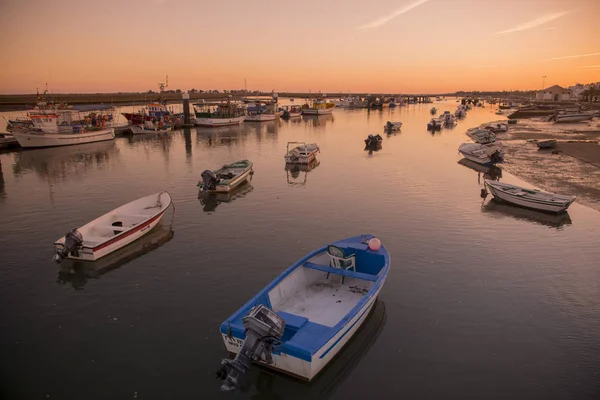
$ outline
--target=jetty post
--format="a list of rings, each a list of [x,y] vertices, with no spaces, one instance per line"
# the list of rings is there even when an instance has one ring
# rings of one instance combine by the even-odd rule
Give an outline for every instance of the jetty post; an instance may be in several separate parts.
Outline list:
[[[184,126],[189,127],[193,125],[191,125],[190,112],[190,97],[189,93],[183,93],[182,96],[183,105],[184,119]]]

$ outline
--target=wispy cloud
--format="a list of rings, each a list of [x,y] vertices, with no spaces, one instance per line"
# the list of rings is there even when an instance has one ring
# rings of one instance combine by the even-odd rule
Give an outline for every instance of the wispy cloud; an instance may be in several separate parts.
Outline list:
[[[555,27],[549,27],[547,28],[543,29],[545,30],[552,30],[557,28]]]
[[[389,21],[417,7],[429,1],[430,0],[418,0],[414,2],[405,6],[394,11],[389,15],[375,20],[366,24],[360,26],[356,29],[366,29],[375,28],[381,26],[385,24]]]
[[[600,68],[600,64],[598,65],[592,65],[580,66],[580,68]]]
[[[573,11],[563,11],[565,12],[560,12],[539,17],[535,19],[506,30],[502,31],[496,32],[496,35],[500,35],[515,32],[529,29],[534,28],[546,23],[553,21],[562,17],[572,12]]]
[[[565,56],[557,57],[546,59],[547,60],[557,60],[566,59],[577,58],[588,57],[593,56],[600,55],[600,52],[595,52],[597,53],[592,53],[576,55]]]

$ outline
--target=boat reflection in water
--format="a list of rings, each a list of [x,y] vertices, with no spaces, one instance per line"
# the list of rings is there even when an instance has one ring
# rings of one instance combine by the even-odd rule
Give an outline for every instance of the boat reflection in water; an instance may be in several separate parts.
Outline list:
[[[488,166],[476,163],[476,162],[464,158],[460,160],[457,163],[469,168],[479,173],[478,179],[480,184],[484,184],[481,180],[481,174],[483,174],[483,178],[492,180],[499,181],[502,176],[502,169],[494,165]]]
[[[377,340],[385,326],[387,318],[385,304],[381,300],[377,300],[368,318],[335,358],[331,361],[315,379],[308,383],[254,364],[244,378],[240,391],[251,394],[250,399],[281,399],[290,400],[297,399],[301,400],[326,399],[331,398],[337,390],[360,363],[363,357],[367,354],[371,347]]]
[[[212,147],[224,145],[227,146],[237,143],[245,131],[245,125],[231,125],[233,126],[213,127],[195,127],[196,133],[196,139],[197,143],[203,143],[207,147]]]
[[[557,214],[546,213],[509,204],[498,199],[493,198],[482,206],[482,211],[489,214],[494,217],[510,217],[515,219],[528,221],[554,228],[561,228],[567,225],[571,225],[572,222],[568,212],[564,212]]]
[[[70,283],[74,289],[78,290],[82,289],[90,278],[97,279],[102,275],[113,270],[117,269],[131,261],[148,253],[160,247],[171,240],[174,235],[173,227],[160,223],[146,235],[123,248],[112,253],[96,261],[81,261],[69,259],[64,259],[59,268],[57,282],[61,284],[66,284]]]
[[[307,177],[308,173],[320,165],[320,161],[318,159],[314,159],[308,164],[300,164],[286,163],[285,166],[286,173],[287,183],[292,186],[305,185],[307,181]],[[303,176],[303,180],[299,179],[301,172],[304,172]]]
[[[115,141],[104,141],[101,142],[59,147],[38,149],[33,149],[23,150],[15,154],[15,163],[13,167],[13,171],[16,177],[27,171],[31,170],[43,177],[62,179],[76,175],[88,173],[92,169],[98,169],[111,162],[117,162],[119,150],[115,145]]]
[[[302,121],[306,124],[312,126],[316,128],[322,128],[326,126],[330,122],[332,123],[334,120],[333,114],[317,115],[306,115],[302,114]]]
[[[229,203],[239,198],[244,197],[253,190],[253,186],[251,185],[252,175],[249,175],[248,180],[229,192],[213,193],[207,193],[201,190],[200,189],[198,198],[203,206],[203,211],[208,212],[216,211],[215,210],[220,203]]]

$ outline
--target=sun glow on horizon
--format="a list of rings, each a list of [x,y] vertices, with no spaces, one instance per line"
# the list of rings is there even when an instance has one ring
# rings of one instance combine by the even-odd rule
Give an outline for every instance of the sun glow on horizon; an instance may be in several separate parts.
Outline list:
[[[462,90],[539,90],[542,75],[547,75],[546,84],[568,86],[575,82],[600,82],[600,53],[596,38],[600,37],[596,16],[600,14],[600,0],[523,0],[516,13],[513,2],[484,2],[473,0],[377,0],[368,3],[356,0],[304,0],[302,8],[275,1],[227,3],[186,0],[154,0],[106,1],[103,7],[88,0],[25,1],[5,0],[0,5],[1,43],[6,55],[0,80],[0,94],[33,93],[47,82],[54,93],[141,92],[158,89],[157,83],[169,74],[169,89],[241,89],[282,92],[367,93],[450,93]]]

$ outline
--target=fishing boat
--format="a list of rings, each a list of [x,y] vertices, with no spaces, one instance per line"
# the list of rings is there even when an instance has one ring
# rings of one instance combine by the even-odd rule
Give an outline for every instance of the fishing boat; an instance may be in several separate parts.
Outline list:
[[[438,119],[432,118],[428,124],[427,125],[427,130],[435,131],[436,130],[441,130],[443,123],[441,120],[442,119]]]
[[[437,111],[436,107],[432,107],[430,110],[430,114],[433,115],[434,115],[438,112]]]
[[[467,136],[477,143],[482,144],[486,144],[496,142],[496,134],[487,129],[476,129],[472,131],[467,131]]]
[[[245,122],[258,122],[271,121],[275,120],[281,116],[282,112],[277,109],[277,103],[278,95],[274,94],[272,100],[256,99],[252,99],[246,98],[245,102],[254,104],[247,108],[247,114]]]
[[[390,269],[390,255],[380,241],[369,234],[340,240],[311,252],[289,267],[220,325],[220,331],[227,351],[237,355],[234,360],[224,359],[216,375],[224,381],[221,387],[224,391],[238,388],[244,375],[254,362],[310,382],[342,349],[358,330],[367,318],[382,288]]]
[[[233,163],[224,165],[220,168],[214,171],[209,170],[205,170],[201,175],[202,180],[198,182],[197,186],[204,192],[213,193],[228,192],[250,179],[251,174],[253,174],[253,163],[247,160],[241,160]]]
[[[367,138],[364,141],[366,146],[370,148],[375,147],[381,146],[383,140],[382,136],[378,134],[374,135],[373,134],[369,134]]]
[[[284,109],[282,114],[282,118],[287,118],[285,119],[299,117],[302,115],[302,111],[301,107],[293,105],[291,106],[284,106]]]
[[[387,132],[393,132],[398,131],[400,130],[402,126],[402,122],[399,121],[395,122],[387,121],[387,122],[384,126],[384,130]]]
[[[84,127],[79,127],[73,126],[71,132],[72,133],[53,132],[35,131],[31,130],[27,131],[13,131],[13,135],[21,147],[27,148],[42,147],[48,147],[72,145],[97,142],[108,140],[113,140],[115,136],[113,128],[103,129],[98,129],[90,128],[89,130]]]
[[[538,148],[541,149],[551,149],[556,148],[557,144],[557,141],[553,139],[549,139],[551,140],[547,140],[539,141],[536,143]]]
[[[456,120],[455,116],[448,111],[444,111],[444,112],[439,118],[443,123],[445,125],[452,126],[456,124]]]
[[[484,129],[485,129],[489,130],[494,133],[503,133],[508,131],[508,126],[507,124],[499,123],[493,123],[485,126]]]
[[[308,164],[314,161],[316,157],[316,155],[321,151],[316,143],[312,143],[308,144],[304,142],[288,142],[286,148],[286,153],[284,156],[285,162],[289,164]]]
[[[589,120],[593,119],[597,114],[596,110],[589,112],[558,112],[553,114],[549,119],[549,121],[553,121],[557,123],[578,122]]]
[[[115,209],[92,221],[78,228],[73,229],[54,243],[55,253],[53,260],[60,263],[62,259],[67,258],[78,260],[95,261],[125,246],[148,233],[159,222],[172,201],[170,194],[165,191],[157,193],[140,198]]]
[[[469,143],[464,143],[459,146],[458,150],[465,158],[483,165],[493,164],[504,161],[504,152],[494,143],[487,144]]]
[[[197,126],[206,127],[216,127],[242,124],[247,117],[246,112],[242,104],[230,101],[230,99],[218,102],[202,103],[193,104],[195,114],[194,124]]]
[[[577,196],[568,196],[555,194],[533,189],[528,189],[517,186],[499,182],[493,181],[486,179],[484,191],[488,188],[494,197],[512,204],[542,211],[559,213],[566,210],[575,200]]]
[[[456,112],[455,110],[454,116],[457,118],[462,118],[466,117],[467,110],[466,106],[461,104],[461,105],[458,106]]]
[[[166,107],[166,103],[156,102],[158,103],[149,103],[143,108],[136,112],[130,113],[121,113],[127,120],[129,125],[142,125],[146,122],[161,122],[168,123],[177,116]]]
[[[311,102],[307,101],[302,107],[302,111],[304,115],[319,115],[332,114],[333,110],[336,106],[333,102],[328,102],[324,97],[320,97]]]
[[[10,134],[0,134],[0,149],[15,147],[18,147],[18,142],[14,136]]]

